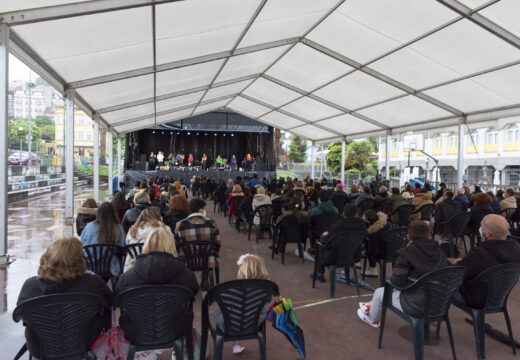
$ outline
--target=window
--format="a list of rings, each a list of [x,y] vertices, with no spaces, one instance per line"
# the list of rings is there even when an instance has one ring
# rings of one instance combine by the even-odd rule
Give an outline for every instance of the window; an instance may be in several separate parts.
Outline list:
[[[520,129],[519,129],[515,127],[507,130],[507,142],[520,142]]]
[[[87,139],[88,141],[92,141],[92,134],[91,133],[87,133]]]
[[[396,140],[392,140],[392,151],[398,152],[399,150],[399,142]]]
[[[441,137],[437,137],[433,139],[433,144],[434,146],[432,147],[437,148],[442,148],[442,139]]]
[[[488,133],[486,139],[486,144],[498,144],[498,133],[495,131]]]
[[[84,136],[83,132],[79,131],[81,132],[77,132],[79,133],[79,140],[84,140]]]
[[[479,142],[479,134],[475,132],[476,133],[471,134],[472,146],[474,143],[474,145],[478,146]]]
[[[448,147],[457,147],[458,145],[458,136],[450,136],[448,140]]]

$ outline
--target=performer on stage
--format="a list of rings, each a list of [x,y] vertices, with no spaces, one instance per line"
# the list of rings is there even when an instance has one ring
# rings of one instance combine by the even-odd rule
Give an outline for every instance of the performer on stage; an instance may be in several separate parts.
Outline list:
[[[222,162],[223,160],[219,154],[216,159],[216,163],[218,168],[220,168],[222,166]]]
[[[164,155],[162,151],[159,151],[157,156],[157,160],[159,164],[159,166],[162,166],[164,162]]]
[[[206,170],[207,168],[207,156],[204,152],[201,160],[202,168],[202,169]]]
[[[231,166],[236,168],[237,164],[237,160],[235,155],[233,153],[231,161]]]
[[[149,164],[149,170],[155,170],[155,169],[157,165],[157,159],[154,153],[155,152],[151,152],[148,160]]]
[[[181,155],[179,152],[176,156],[176,166],[181,166],[182,164],[182,160]]]
[[[246,157],[247,170],[251,171],[252,166],[253,158],[249,152]]]
[[[194,159],[192,154],[190,153],[188,157],[188,166],[191,167],[193,165]]]

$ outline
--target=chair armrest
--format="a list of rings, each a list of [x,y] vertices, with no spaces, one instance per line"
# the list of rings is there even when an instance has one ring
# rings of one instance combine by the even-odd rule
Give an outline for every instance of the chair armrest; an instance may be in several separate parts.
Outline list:
[[[318,241],[315,242],[317,243],[315,243],[317,247],[321,247],[324,248],[325,246],[322,242]]]
[[[390,280],[386,280],[385,283],[385,289],[388,288],[395,289],[401,291],[405,291],[415,286],[416,282],[414,282],[411,284],[405,287],[401,287],[397,286],[390,282]]]

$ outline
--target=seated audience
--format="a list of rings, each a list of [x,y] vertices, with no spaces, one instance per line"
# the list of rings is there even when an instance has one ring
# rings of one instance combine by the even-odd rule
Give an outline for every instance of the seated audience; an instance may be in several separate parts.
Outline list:
[[[350,188],[350,193],[348,194],[349,202],[351,202],[355,201],[355,199],[361,195],[361,193],[356,185],[352,185]]]
[[[491,198],[492,202],[491,201],[491,206],[494,212],[498,213],[500,209],[500,201],[495,195],[492,191],[488,191],[486,194]]]
[[[135,207],[127,211],[123,217],[122,222],[123,229],[126,234],[130,228],[136,221],[142,211],[146,208],[151,206],[150,202],[150,198],[147,192],[143,192],[135,195],[134,200],[136,204]]]
[[[434,212],[434,218],[436,226],[440,226],[438,224],[442,222],[446,222],[452,218],[456,215],[462,212],[462,205],[458,202],[453,199],[454,194],[451,190],[447,190],[443,196],[443,200],[440,204],[436,205]],[[446,229],[439,227],[435,233],[445,234]]]
[[[170,232],[164,227],[158,227],[151,232],[146,240],[141,255],[137,257],[134,266],[120,276],[115,289],[114,296],[125,290],[141,285],[160,285],[167,284],[183,286],[191,290],[194,295],[198,292],[199,288],[196,278],[192,271],[187,268],[183,260],[179,259],[176,248],[174,239]],[[187,306],[185,306],[178,320],[181,325],[175,324],[180,333],[174,334],[175,338],[181,336],[191,329],[194,315],[192,310]],[[118,321],[124,333],[125,338],[132,342],[135,341],[135,331],[132,322],[123,311]]]
[[[185,196],[178,193],[170,197],[168,204],[168,210],[163,220],[164,223],[169,226],[173,234],[175,230],[177,222],[178,222],[184,219],[188,216],[188,202]]]
[[[327,215],[336,216],[339,214],[337,209],[331,200],[329,200],[329,195],[328,191],[324,190],[320,190],[318,198],[318,205],[312,209],[308,213],[308,217],[311,218],[315,216],[322,215]]]
[[[471,216],[470,221],[468,224],[468,234],[477,234],[478,230],[480,227],[482,219],[487,215],[491,214],[494,212],[491,206],[491,199],[488,194],[482,192],[475,195],[473,199],[473,206],[470,213]]]
[[[391,190],[392,194],[390,198],[391,204],[391,205],[388,212],[391,214],[395,211],[401,206],[406,205],[410,205],[410,203],[405,199],[401,193],[399,193],[399,189],[397,187],[393,187]],[[397,223],[399,220],[399,215],[397,211],[396,213],[392,215],[391,220],[393,223]]]
[[[165,226],[161,220],[160,210],[156,207],[150,207],[143,210],[139,216],[136,222],[132,226],[126,236],[126,244],[129,245],[137,243],[144,243],[146,240],[150,232],[157,228]],[[168,226],[167,229],[171,231]]]
[[[257,186],[257,194],[253,196],[252,207],[253,212],[254,212],[256,208],[262,205],[269,205],[273,204],[269,196],[265,194],[265,188],[261,186]],[[257,213],[253,219],[253,223],[257,225],[260,224],[260,217],[258,213]]]
[[[466,194],[466,189],[462,187],[463,188],[458,189],[455,198],[454,196],[454,200],[459,202],[461,204],[462,210],[463,211],[467,211],[468,207],[469,207],[470,201]]]
[[[409,244],[399,251],[395,266],[392,272],[391,283],[399,287],[405,287],[409,285],[425,274],[433,270],[449,266],[445,253],[436,242],[430,239],[430,235],[429,228],[426,222],[420,221],[412,221],[409,226],[408,233]],[[411,291],[403,292],[394,289],[392,293],[392,305],[410,315],[419,318],[423,316],[425,296],[423,289],[415,289]],[[375,290],[372,300],[367,303],[360,303],[357,313],[361,320],[373,327],[378,328],[380,325],[384,287],[381,287]]]
[[[135,183],[134,187],[132,188],[126,196],[126,198],[129,202],[133,203],[134,197],[141,189],[141,181],[137,180]]]
[[[87,293],[102,296],[110,305],[112,298],[112,294],[105,281],[96,275],[87,272],[82,245],[78,238],[66,238],[56,240],[50,244],[40,259],[40,264],[38,270],[38,275],[27,279],[23,285],[18,298],[17,306],[28,300],[46,295],[70,293]],[[86,343],[89,347],[99,336],[103,330],[111,327],[111,319],[108,313],[96,315],[88,326]],[[33,358],[40,358],[41,354],[40,347],[40,341],[37,334],[30,328],[26,326],[25,335],[27,347]]]
[[[486,216],[482,221],[480,230],[482,239],[482,244],[474,248],[463,258],[456,261],[456,265],[465,266],[464,282],[460,288],[460,292],[455,295],[456,300],[464,302],[470,307],[478,309],[483,308],[487,292],[486,284],[477,284],[470,287],[467,283],[476,277],[491,266],[513,262],[520,262],[520,244],[515,240],[511,240],[507,239],[509,224],[504,218],[498,215],[492,214]]]
[[[371,191],[369,187],[367,186],[365,186],[360,188],[361,190],[361,195],[356,198],[355,201],[355,205],[358,206],[364,200],[369,199],[373,200],[374,198],[371,193]]]
[[[378,190],[378,191],[374,197],[375,203],[375,208],[381,211],[385,212],[390,208],[389,203],[390,197],[388,193],[388,189],[384,186],[380,186]]]
[[[377,267],[376,267],[378,259],[383,256],[381,242],[382,244],[382,233],[388,229],[388,215],[382,212],[376,212],[375,210],[369,209],[363,215],[363,220],[367,225],[366,255],[368,259],[368,265],[366,269],[366,276],[371,276],[378,277]]]
[[[341,183],[336,185],[335,190],[330,196],[329,199],[333,202],[334,206],[339,210],[337,211],[343,210],[344,207],[349,201],[348,195],[343,191],[343,187]]]
[[[228,217],[229,216],[230,217],[234,215],[235,210],[239,210],[237,209],[235,209],[234,206],[233,202],[230,201],[232,197],[237,196],[245,196],[244,191],[243,193],[242,188],[239,184],[235,184],[233,187],[232,191],[229,195],[227,200],[230,204]]]
[[[93,198],[88,198],[83,202],[82,206],[78,208],[76,219],[76,231],[80,237],[83,230],[87,224],[95,220],[97,215],[98,206],[96,202]]]
[[[122,191],[118,191],[114,196],[112,203],[116,211],[119,220],[122,221],[123,217],[127,210],[131,209],[130,203],[125,199],[125,195]]]
[[[426,190],[427,189],[420,189],[422,190],[415,194],[415,196],[412,201],[412,205],[414,206],[416,210],[421,208],[422,206],[430,204],[433,204],[432,197],[431,193]],[[414,214],[413,213],[410,217],[410,221],[416,220],[420,220],[421,218],[421,213],[419,212]]]
[[[415,192],[410,184],[407,184],[404,191],[402,193],[402,197],[407,200],[409,199],[413,199],[415,196]]]
[[[506,212],[504,212],[508,209],[516,209],[517,207],[517,203],[514,190],[510,188],[504,191],[504,198],[500,203],[500,209],[502,216],[506,217]]]

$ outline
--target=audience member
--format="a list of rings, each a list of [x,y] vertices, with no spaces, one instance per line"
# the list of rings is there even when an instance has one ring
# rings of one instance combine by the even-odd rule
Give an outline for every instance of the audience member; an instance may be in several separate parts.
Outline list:
[[[415,193],[411,185],[409,184],[407,185],[406,185],[405,189],[402,193],[402,197],[407,200],[409,199],[413,199],[415,197]]]
[[[506,217],[506,212],[504,212],[508,209],[516,209],[517,207],[517,201],[515,197],[515,193],[513,189],[512,188],[508,188],[504,193],[504,198],[500,203],[500,209],[502,216]]]
[[[393,187],[391,190],[392,194],[390,198],[391,204],[390,202],[390,207],[388,212],[391,214],[395,211],[401,206],[405,205],[409,205],[409,202],[405,199],[401,193],[399,193],[399,189],[397,187]],[[396,213],[392,215],[391,220],[393,223],[397,223],[399,220],[399,215],[396,211]]]
[[[358,206],[362,201],[370,199],[371,200],[375,199],[374,198],[371,193],[371,191],[369,187],[367,186],[365,186],[361,188],[361,194],[355,200],[355,205]]]
[[[79,236],[81,236],[81,233],[88,223],[93,221],[96,219],[98,206],[96,202],[93,198],[88,198],[83,202],[82,206],[78,208],[76,219],[76,230]]]
[[[256,189],[258,194],[254,195],[252,203],[252,208],[253,212],[254,212],[256,208],[262,205],[269,205],[273,204],[269,196],[265,194],[265,190],[264,187],[260,186]],[[253,219],[253,223],[257,225],[260,224],[260,217],[258,213],[257,213]]]
[[[365,221],[367,225],[366,255],[368,259],[368,266],[366,270],[366,276],[371,276],[378,277],[377,267],[376,267],[378,259],[383,255],[382,253],[383,249],[381,245],[382,241],[382,233],[388,229],[388,215],[382,212],[376,212],[375,210],[369,209],[363,215],[363,221]]]
[[[352,185],[350,188],[350,194],[348,194],[349,202],[351,202],[355,201],[355,199],[361,195],[361,193],[356,185]]]
[[[123,229],[126,234],[129,229],[136,221],[142,211],[146,208],[151,206],[149,196],[146,192],[142,192],[135,195],[135,199],[134,200],[136,203],[135,207],[127,211],[123,217],[122,222]]]
[[[342,210],[344,207],[349,201],[348,195],[343,191],[343,187],[341,183],[340,183],[336,185],[335,190],[330,196],[329,199],[333,202],[334,206],[338,209],[338,211]]]
[[[465,192],[466,192],[465,188],[462,187],[458,189],[455,198],[454,196],[454,200],[459,202],[461,205],[462,212],[463,211],[467,211],[468,207],[469,207],[470,201]]]
[[[131,209],[130,203],[125,199],[125,195],[123,192],[119,191],[114,195],[113,201],[112,199],[112,204],[114,207],[119,220],[122,221],[123,217],[127,210]]]
[[[440,226],[439,223],[446,222],[462,211],[462,205],[458,202],[453,199],[454,195],[452,191],[448,189],[443,196],[443,200],[440,204],[436,205],[434,212],[434,218],[436,226]],[[438,233],[445,234],[445,229],[441,227],[438,227]]]
[[[182,194],[177,193],[170,198],[168,205],[168,210],[163,220],[166,225],[171,229],[172,233],[175,231],[176,226],[177,222],[178,222],[184,219],[188,216],[188,202],[186,198]]]
[[[165,226],[161,219],[160,210],[156,207],[148,207],[142,211],[137,220],[131,227],[128,232],[126,236],[126,244],[129,245],[137,243],[144,243],[149,235],[154,229]],[[168,226],[167,229],[171,231]]]
[[[308,218],[313,218],[311,217],[322,215],[326,215],[337,216],[339,213],[337,209],[329,198],[329,193],[325,190],[320,190],[318,198],[318,205],[312,209],[308,213]]]

